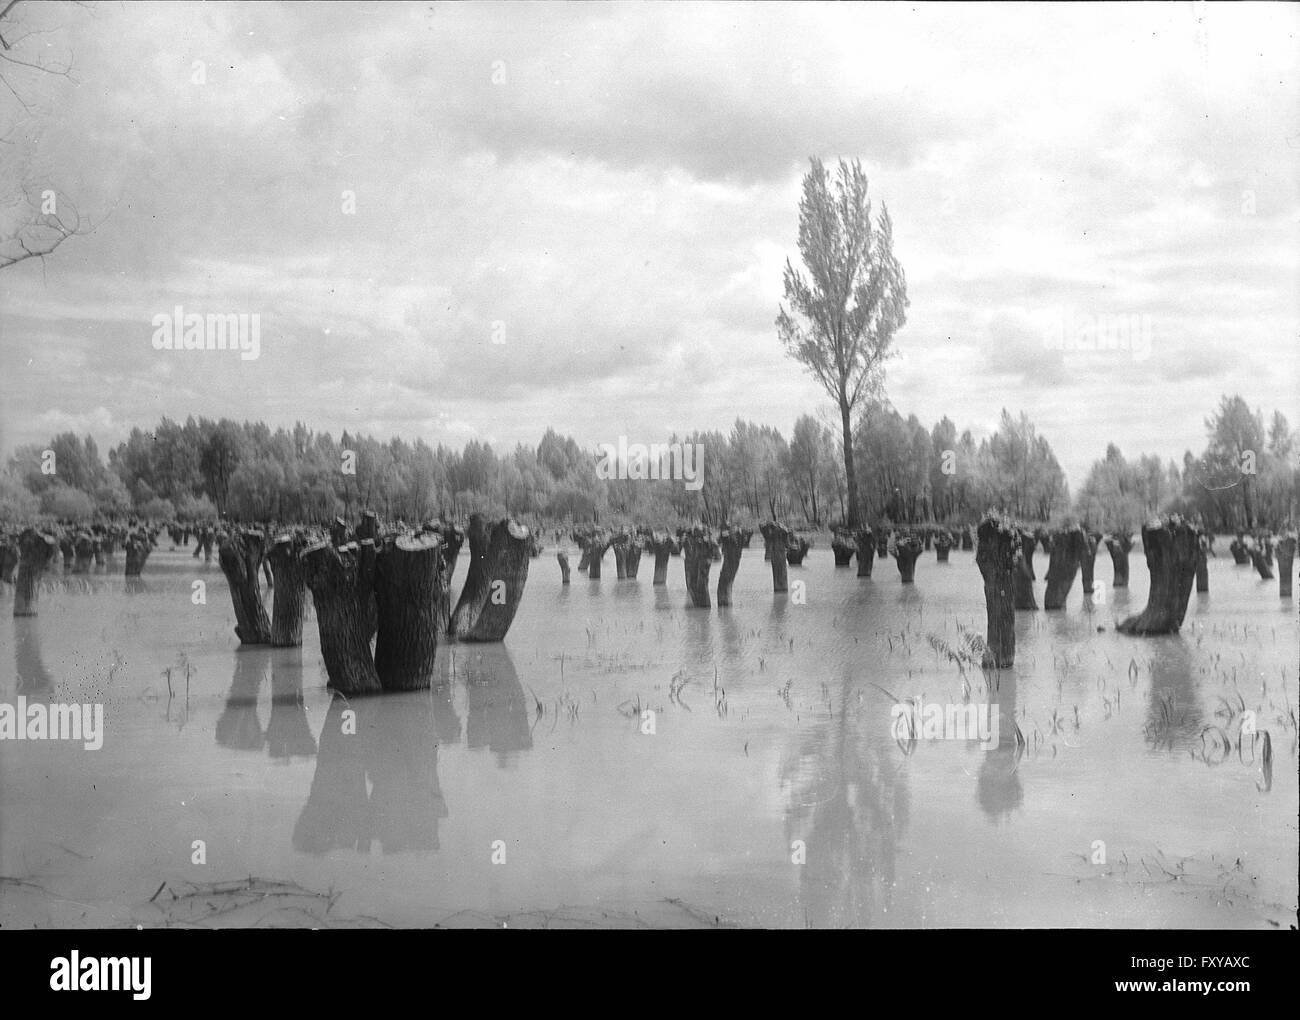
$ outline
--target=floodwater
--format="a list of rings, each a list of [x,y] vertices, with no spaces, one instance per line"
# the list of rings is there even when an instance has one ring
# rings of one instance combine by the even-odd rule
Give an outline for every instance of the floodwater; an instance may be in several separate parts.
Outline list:
[[[68,741],[0,741],[0,926],[250,925],[936,926],[1291,927],[1297,914],[1297,604],[1224,555],[1210,561],[1210,594],[1193,596],[1181,636],[1141,639],[1115,634],[1114,620],[1143,607],[1149,578],[1140,551],[1132,555],[1132,588],[1086,604],[1077,578],[1065,612],[1018,613],[1016,667],[987,675],[968,661],[964,633],[985,634],[982,583],[971,552],[921,556],[913,585],[901,585],[894,560],[877,561],[872,580],[833,566],[830,548],[816,548],[790,576],[804,591],[774,596],[759,540],[743,557],[730,609],[688,610],[681,558],[673,558],[667,588],[653,588],[649,555],[637,581],[617,581],[607,553],[604,579],[562,586],[552,549],[533,562],[525,597],[505,645],[440,647],[441,687],[429,692],[345,701],[329,693],[310,607],[303,649],[238,648],[229,594],[220,570],[163,545],[129,587],[117,559],[110,573],[49,577],[34,619],[11,620],[12,586],[0,593],[0,701],[102,702],[105,734],[99,751]],[[997,705],[996,747],[965,739],[897,739],[890,712],[897,698]],[[1111,581],[1106,551],[1097,556],[1097,579]],[[206,604],[195,605],[193,580],[206,581]]]

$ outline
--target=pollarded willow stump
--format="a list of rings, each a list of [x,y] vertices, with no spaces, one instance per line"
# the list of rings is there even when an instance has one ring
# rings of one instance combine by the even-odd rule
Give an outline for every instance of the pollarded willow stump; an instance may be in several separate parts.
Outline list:
[[[672,535],[665,532],[654,532],[647,544],[654,556],[654,570],[652,583],[657,586],[666,584],[670,556],[680,553],[680,546],[678,542]]]
[[[615,556],[617,579],[635,579],[638,571],[642,548],[639,538],[634,533],[623,531],[613,537],[610,544]]]
[[[923,545],[920,539],[913,535],[907,535],[895,541],[895,557],[898,567],[902,583],[913,583],[916,561],[923,551]]]
[[[588,536],[574,533],[573,540],[579,549],[580,553],[579,561],[577,569],[581,572],[585,572],[589,569],[590,559],[590,540]]]
[[[1129,553],[1133,544],[1132,535],[1127,532],[1122,531],[1110,534],[1104,541],[1112,560],[1113,568],[1112,588],[1127,587],[1129,580]]]
[[[260,572],[265,554],[265,536],[260,530],[244,529],[227,536],[219,547],[218,556],[220,566],[228,582],[237,622],[235,630],[241,644],[258,645],[272,643],[271,625],[262,599],[260,585]]]
[[[562,550],[556,552],[557,559],[562,575],[562,584],[566,585],[570,584],[570,564],[566,553]]]
[[[1013,566],[1013,606],[1015,610],[1038,611],[1038,606],[1032,584],[1036,578],[1032,562],[1033,552],[1036,542],[1033,533],[1025,530],[1017,530],[1018,547]]]
[[[1035,530],[1036,540],[1044,552],[1050,556],[1055,539],[1055,537],[1051,531],[1044,527],[1040,527]]]
[[[1062,530],[1050,538],[1050,557],[1046,580],[1047,584],[1044,602],[1044,609],[1055,610],[1064,608],[1076,575],[1086,554],[1086,539],[1081,529],[1077,526]]]
[[[602,562],[603,556],[612,543],[612,536],[601,531],[589,536],[586,554],[588,565],[588,579],[602,579]]]
[[[1240,566],[1251,564],[1251,559],[1247,547],[1244,542],[1241,534],[1238,534],[1229,546],[1230,552],[1234,559],[1235,564]]]
[[[753,532],[747,529],[724,527],[717,541],[722,553],[722,565],[718,579],[717,594],[718,607],[731,606],[731,595],[734,579],[738,570],[743,550],[747,547]]]
[[[428,688],[433,675],[438,638],[438,602],[442,587],[440,577],[443,567],[441,538],[435,532],[386,538],[377,551],[373,591],[378,613],[378,624],[373,666],[384,691],[408,691]],[[518,553],[526,565],[529,558],[528,536],[525,529]]]
[[[834,535],[831,546],[834,558],[835,567],[847,567],[851,565],[852,559],[856,551],[856,545],[851,535],[837,530]]]
[[[281,534],[275,539],[266,557],[274,576],[270,644],[280,647],[295,647],[301,645],[307,590],[300,555],[308,544],[301,532]]]
[[[1196,593],[1205,593],[1209,592],[1208,561],[1209,543],[1205,534],[1198,534],[1195,568],[1196,582]]]
[[[962,529],[960,535],[960,547],[962,551],[972,551],[973,547],[973,538],[969,526]]]
[[[449,635],[460,641],[497,642],[505,638],[521,600],[529,569],[528,544],[530,533],[528,528],[510,519],[502,519],[489,526],[482,514],[473,514],[467,532],[471,553],[469,570],[449,628]],[[598,571],[598,561],[593,552],[592,569]]]
[[[808,539],[802,536],[792,536],[787,543],[786,555],[789,565],[801,566],[812,544]]]
[[[17,540],[6,536],[0,536],[0,582],[14,584],[14,572],[19,562],[19,556]]]
[[[351,544],[336,548],[331,541],[323,541],[306,548],[300,556],[304,580],[313,597],[322,653],[330,687],[348,697],[378,693],[382,690],[371,654],[367,615],[364,609],[372,596],[373,578],[361,579],[357,545]]]
[[[78,574],[89,573],[94,562],[96,542],[89,532],[82,532],[75,538],[75,557],[73,573]]]
[[[986,647],[981,667],[1001,669],[1013,666],[1015,651],[1015,623],[1014,594],[1016,559],[1020,555],[1021,535],[1010,523],[990,515],[982,521],[978,530],[979,539],[976,561],[983,578],[987,617]]]
[[[124,544],[125,559],[124,576],[129,577],[140,577],[152,549],[152,545],[144,531],[128,534]]]
[[[947,532],[941,532],[934,537],[933,544],[936,555],[936,562],[945,563],[949,562],[949,554],[952,544]]]
[[[62,565],[64,573],[71,573],[74,567],[75,555],[75,540],[73,536],[63,533],[58,540],[58,544],[62,560]]]
[[[1250,560],[1260,577],[1265,580],[1271,580],[1274,576],[1265,551],[1258,542],[1250,545],[1247,549]]]
[[[778,593],[788,592],[788,577],[787,544],[791,537],[791,532],[784,526],[774,521],[770,521],[760,526],[760,532],[770,553],[770,559],[773,581],[773,592]]]
[[[1084,531],[1080,563],[1083,588],[1083,593],[1091,595],[1094,591],[1094,575],[1095,557],[1100,536]]]
[[[888,546],[890,534],[890,529],[883,529],[876,535],[877,549],[877,557],[883,560],[888,557]]]
[[[923,528],[922,537],[924,551],[930,551],[932,547],[934,534],[931,528]]]
[[[422,529],[423,533],[437,535],[441,543],[441,568],[439,574],[439,589],[436,607],[437,635],[439,641],[447,640],[452,609],[450,589],[459,554],[464,542],[464,533],[452,523],[444,521],[428,523]]]
[[[630,536],[625,555],[625,564],[626,578],[635,580],[638,576],[640,563],[644,549],[644,542],[641,536],[634,534]]]
[[[17,574],[15,585],[14,617],[27,617],[37,615],[36,609],[42,576],[52,563],[58,549],[58,543],[54,536],[41,533],[32,528],[26,528],[17,539],[18,559]]]
[[[1292,596],[1293,566],[1297,543],[1297,535],[1288,533],[1277,540],[1276,551],[1280,593],[1280,597],[1288,597]]]
[[[718,549],[707,529],[698,525],[683,533],[681,540],[685,567],[685,576],[688,592],[694,607],[708,609],[711,605],[708,586],[709,576],[714,556]]]
[[[857,562],[857,576],[871,578],[872,570],[876,549],[873,534],[869,528],[862,528],[855,535]]]
[[[1150,592],[1147,605],[1142,613],[1125,620],[1116,627],[1122,633],[1141,636],[1177,633],[1183,622],[1194,579],[1198,542],[1197,530],[1176,514],[1147,523],[1142,530],[1143,547],[1151,578]]]

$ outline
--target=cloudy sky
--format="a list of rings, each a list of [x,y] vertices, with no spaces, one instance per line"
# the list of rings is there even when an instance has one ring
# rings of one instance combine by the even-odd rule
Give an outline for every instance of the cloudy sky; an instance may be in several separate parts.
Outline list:
[[[163,416],[220,416],[449,442],[535,443],[549,424],[585,443],[658,440],[672,430],[727,428],[738,415],[789,430],[798,414],[828,407],[824,394],[780,349],[775,328],[785,258],[796,258],[797,200],[809,157],[862,159],[877,202],[888,202],[912,303],[885,385],[894,406],[931,424],[943,415],[986,435],[1004,407],[1027,412],[1054,446],[1074,488],[1111,439],[1129,454],[1202,449],[1205,416],[1225,391],[1297,421],[1300,320],[1300,7],[1189,4],[1061,7],[769,4],[355,5],[27,4],[22,52],[71,71],[65,78],[5,65],[0,107],[5,190],[54,188],[95,230],[0,274],[0,448],[41,440],[70,427],[108,445]],[[261,315],[261,356],[153,350],[153,317],[179,305],[188,311]],[[1151,352],[1054,350],[1061,322],[1140,315]]]

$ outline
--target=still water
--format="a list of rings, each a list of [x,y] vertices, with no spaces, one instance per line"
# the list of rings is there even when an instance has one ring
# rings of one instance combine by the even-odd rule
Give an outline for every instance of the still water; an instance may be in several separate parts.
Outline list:
[[[1181,636],[1149,639],[1120,637],[1113,623],[1145,605],[1148,577],[1140,551],[1132,555],[1132,587],[1086,601],[1077,578],[1065,612],[1018,613],[1016,668],[986,675],[967,659],[964,632],[984,635],[983,587],[971,552],[953,551],[948,565],[924,553],[913,585],[901,585],[894,560],[877,561],[872,580],[835,567],[828,547],[789,571],[804,593],[774,596],[760,543],[744,554],[730,609],[688,610],[681,558],[673,559],[667,588],[652,587],[648,557],[638,581],[561,579],[551,550],[533,562],[526,594],[505,645],[440,647],[436,690],[347,702],[329,693],[310,605],[303,649],[238,648],[228,588],[219,569],[162,546],[131,586],[119,572],[48,578],[36,618],[11,620],[12,586],[0,593],[0,701],[101,702],[106,733],[99,751],[62,741],[0,741],[0,926],[232,925],[355,926],[938,926],[1289,927],[1297,906],[1297,604],[1225,556],[1210,561],[1210,594],[1193,596]],[[996,706],[996,747],[965,739],[897,740],[890,715],[897,698]],[[1243,711],[1254,711],[1258,735],[1241,739]],[[1103,550],[1096,576],[1108,585],[1112,568]],[[194,604],[194,580],[206,582],[206,604]]]

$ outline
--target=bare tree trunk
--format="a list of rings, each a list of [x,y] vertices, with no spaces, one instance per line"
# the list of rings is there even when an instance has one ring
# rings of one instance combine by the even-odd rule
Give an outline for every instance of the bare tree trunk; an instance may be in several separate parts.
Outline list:
[[[680,547],[677,540],[669,533],[654,532],[649,544],[655,558],[653,578],[653,585],[657,586],[666,584],[670,556],[680,552]]]
[[[570,564],[566,553],[562,549],[556,553],[562,576],[562,584],[566,585],[570,584]]]
[[[622,580],[627,578],[626,563],[626,556],[629,536],[623,531],[613,536],[610,543],[614,554],[617,579]]]
[[[1127,587],[1129,582],[1129,554],[1133,543],[1131,534],[1124,532],[1114,533],[1105,539],[1105,543],[1112,559],[1113,569],[1113,575],[1112,588]]]
[[[1004,669],[1013,666],[1015,653],[1014,578],[1016,556],[1019,552],[1021,536],[1008,522],[989,515],[980,524],[976,561],[983,578],[987,618],[986,648],[983,655],[982,668]]]
[[[18,565],[19,559],[17,540],[4,535],[0,533],[0,582],[14,584],[14,572]]]
[[[638,579],[639,567],[644,549],[644,540],[639,534],[633,533],[629,538],[625,555],[626,575],[627,579]]]
[[[1199,534],[1198,538],[1195,567],[1196,579],[1196,593],[1207,593],[1209,589],[1208,566],[1207,554],[1209,547],[1209,543],[1205,534]]]
[[[271,627],[261,595],[259,574],[265,551],[265,537],[261,531],[249,529],[231,534],[221,543],[218,554],[220,566],[227,580],[237,621],[235,630],[241,644],[258,645],[271,643]]]
[[[75,539],[75,559],[73,573],[78,574],[89,573],[94,560],[95,544],[93,537],[87,532],[82,532]]]
[[[1258,542],[1248,546],[1248,554],[1260,577],[1265,580],[1271,580],[1274,576],[1267,559],[1264,550]]]
[[[784,526],[772,520],[760,526],[760,531],[769,549],[774,593],[788,592],[787,544],[791,536],[790,531]]]
[[[15,586],[14,617],[28,617],[37,615],[36,607],[39,595],[41,578],[52,562],[58,550],[57,540],[51,535],[41,533],[29,527],[20,534],[16,543],[19,555]]]
[[[280,647],[295,647],[301,645],[307,593],[300,556],[308,544],[302,531],[282,534],[275,539],[266,557],[274,576],[271,628],[271,644]]]
[[[1281,597],[1291,597],[1292,593],[1293,571],[1293,566],[1297,543],[1297,535],[1287,533],[1278,540],[1276,547],[1280,594]]]
[[[914,535],[909,534],[897,540],[895,544],[895,557],[902,583],[913,583],[916,561],[923,551],[923,545],[920,539]]]
[[[441,568],[438,575],[439,587],[436,604],[437,637],[439,641],[447,640],[452,609],[450,589],[458,559],[464,540],[464,533],[454,525],[448,522],[441,522],[434,524],[426,524],[422,530],[426,533],[436,534],[441,540]]]
[[[322,654],[331,688],[349,697],[377,693],[382,690],[371,654],[365,607],[371,597],[370,584],[360,585],[357,547],[349,544],[337,549],[331,542],[320,542],[303,551],[301,557],[304,579],[312,595],[317,618]]]
[[[1050,543],[1051,548],[1049,565],[1046,577],[1047,585],[1043,607],[1050,611],[1064,608],[1068,595],[1086,552],[1086,537],[1077,525],[1069,529],[1064,529],[1052,537]]]
[[[719,576],[717,590],[717,603],[719,607],[731,605],[731,592],[735,576],[738,570],[743,550],[749,543],[752,533],[745,529],[723,528],[718,541],[722,551],[723,561]]]
[[[69,573],[73,571],[75,556],[75,540],[72,535],[64,532],[59,535],[58,544],[62,559],[62,565],[64,573]]]
[[[612,537],[605,532],[597,532],[589,537],[588,556],[588,579],[602,579],[602,559],[605,552],[612,543]]]
[[[1094,590],[1094,576],[1095,556],[1100,536],[1082,531],[1083,543],[1081,550],[1081,572],[1084,594],[1092,594]]]
[[[529,567],[528,545],[530,533],[528,528],[510,519],[503,519],[490,526],[480,513],[470,517],[468,532],[471,554],[470,566],[460,598],[452,617],[450,632],[459,641],[496,642],[504,639],[512,622],[523,594]],[[592,570],[598,570],[598,559],[593,555]]]
[[[685,567],[685,575],[688,591],[694,607],[707,609],[711,607],[708,583],[710,570],[717,547],[707,529],[698,525],[682,534],[682,545]]]
[[[1032,532],[1025,530],[1017,530],[1018,549],[1014,564],[1013,579],[1013,604],[1015,610],[1037,611],[1038,607],[1033,587],[1035,576],[1032,560],[1036,540]]]
[[[1197,530],[1176,514],[1143,527],[1142,536],[1144,551],[1151,577],[1151,584],[1147,607],[1141,614],[1126,619],[1116,627],[1122,633],[1141,636],[1177,633],[1183,621],[1194,580],[1198,540]]]
[[[859,524],[858,507],[858,492],[852,442],[851,411],[846,394],[841,393],[839,400],[842,422],[843,453],[847,494],[847,511],[845,523],[850,530],[855,530]]]
[[[857,576],[871,578],[872,570],[876,550],[873,533],[870,529],[865,527],[858,530],[855,537],[857,560]]]
[[[970,527],[966,526],[961,530],[960,541],[960,547],[962,551],[972,551],[974,546],[973,539]]]
[[[438,638],[437,610],[442,588],[440,577],[443,567],[441,538],[437,534],[426,532],[417,535],[405,535],[387,539],[377,552],[374,579],[374,595],[378,613],[378,625],[373,664],[381,686],[386,691],[420,690],[430,686]],[[525,534],[522,556],[526,564],[528,553]]]

